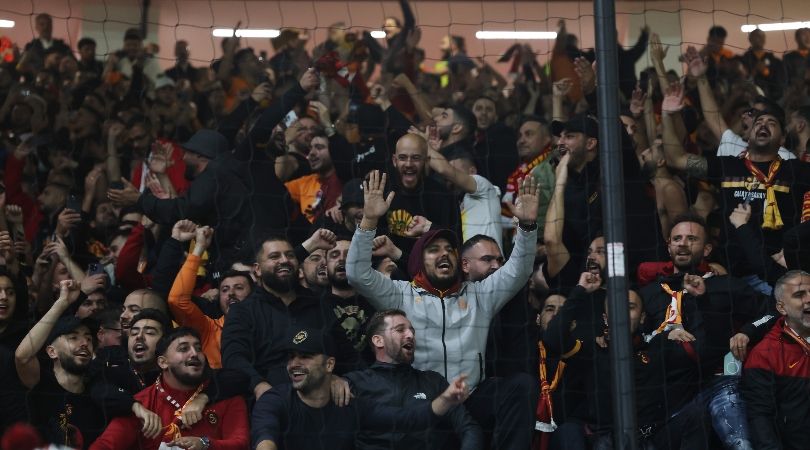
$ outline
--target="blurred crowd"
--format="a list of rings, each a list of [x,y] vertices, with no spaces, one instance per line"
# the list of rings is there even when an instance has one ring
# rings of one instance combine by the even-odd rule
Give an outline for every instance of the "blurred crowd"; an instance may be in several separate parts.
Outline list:
[[[121,49],[100,60],[91,37],[69,43],[53,35],[52,17],[39,13],[32,42],[12,44],[0,66],[0,396],[0,448],[161,449],[392,449],[396,448],[611,449],[614,440],[607,296],[609,258],[627,258],[628,300],[639,449],[802,449],[810,421],[810,195],[810,28],[795,30],[796,48],[782,54],[769,52],[763,30],[749,32],[750,48],[741,56],[725,46],[726,29],[714,25],[701,48],[687,47],[677,67],[665,67],[668,48],[645,26],[632,47],[618,49],[621,149],[626,236],[622,244],[605,242],[601,201],[612,194],[602,187],[595,51],[582,48],[561,19],[552,53],[542,57],[525,44],[515,44],[498,60],[499,68],[467,54],[464,36],[449,35],[436,44],[425,43],[407,0],[399,0],[401,15],[384,19],[384,40],[339,22],[330,25],[327,40],[308,47],[306,29],[284,29],[271,42],[274,54],[258,53],[235,37],[221,39],[222,57],[205,66],[192,64],[188,41],[176,41],[173,66],[163,71],[156,56],[167,56],[134,28],[124,32]],[[426,60],[424,46],[439,44],[441,60]],[[651,65],[639,73],[636,68],[645,53]]]

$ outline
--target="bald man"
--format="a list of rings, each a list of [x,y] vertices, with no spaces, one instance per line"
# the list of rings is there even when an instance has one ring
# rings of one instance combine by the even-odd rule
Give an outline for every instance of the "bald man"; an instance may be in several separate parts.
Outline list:
[[[460,218],[458,202],[448,187],[426,176],[427,158],[427,143],[420,135],[406,134],[398,140],[392,160],[394,171],[393,176],[389,174],[388,184],[395,193],[394,199],[386,217],[390,236],[396,245],[406,253],[402,260],[407,262],[407,254],[418,236],[412,233],[416,225],[424,223],[424,219],[432,223],[431,228],[448,228],[460,235]]]
[[[156,292],[149,289],[139,289],[132,292],[125,298],[123,311],[120,316],[122,332],[124,335],[128,335],[132,318],[139,313],[142,309],[149,308],[157,309],[163,313],[168,314],[167,302]]]

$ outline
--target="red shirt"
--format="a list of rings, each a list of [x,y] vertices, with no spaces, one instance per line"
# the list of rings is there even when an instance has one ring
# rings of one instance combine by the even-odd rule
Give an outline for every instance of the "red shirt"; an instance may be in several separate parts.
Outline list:
[[[202,419],[189,429],[181,429],[182,436],[208,437],[211,442],[211,448],[219,450],[248,450],[250,441],[248,416],[246,405],[242,397],[237,396],[208,406],[202,413]],[[170,442],[171,438],[163,436],[153,439],[146,439],[141,432],[142,423],[134,416],[116,418],[111,421],[102,435],[90,446],[90,450],[157,450],[163,442]],[[163,383],[161,387],[166,392],[161,392],[154,383],[134,396],[135,400],[151,411],[159,415],[164,428],[175,420],[174,412],[177,408],[167,399],[168,395],[180,405],[184,405],[194,392],[177,390]]]

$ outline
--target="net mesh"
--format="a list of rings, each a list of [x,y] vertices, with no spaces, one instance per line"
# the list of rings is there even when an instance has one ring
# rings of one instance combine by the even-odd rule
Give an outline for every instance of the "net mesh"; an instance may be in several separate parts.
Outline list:
[[[145,41],[163,71],[175,65],[174,44],[181,39],[189,43],[191,65],[207,67],[222,56],[222,38],[213,36],[213,29],[225,28],[277,30],[294,29],[307,38],[305,46],[308,54],[328,38],[333,24],[348,32],[380,31],[388,17],[403,18],[399,3],[388,1],[164,1],[142,3],[106,0],[37,1],[23,0],[0,5],[0,19],[13,20],[16,26],[0,32],[20,47],[36,36],[36,15],[47,12],[53,19],[53,36],[64,40],[75,53],[80,38],[95,38],[97,57],[102,60],[121,49],[125,30],[135,27],[145,30]],[[584,52],[595,47],[594,16],[591,2],[537,1],[414,1],[410,3],[421,38],[418,46],[424,50],[423,71],[438,72],[445,60],[439,45],[445,36],[463,36],[467,55],[474,60],[480,74],[488,65],[495,74],[484,88],[499,91],[498,111],[516,131],[532,91],[528,84],[541,91],[539,105],[531,110],[550,122],[553,114],[551,82],[560,81],[552,62],[555,40],[477,40],[476,31],[557,31],[564,21],[567,32],[577,38],[576,46]],[[581,361],[572,360],[565,371],[553,372],[561,353],[593,343],[554,342],[547,366],[543,350],[537,354],[534,325],[544,328],[573,286],[555,286],[547,273],[554,254],[543,258],[545,271],[536,267],[520,303],[511,302],[493,324],[475,324],[478,336],[491,336],[485,355],[455,355],[466,362],[471,359],[490,376],[524,371],[538,376],[538,365],[544,389],[533,395],[549,393],[557,399],[554,416],[560,424],[577,424],[576,436],[583,436],[580,418],[596,422],[588,441],[598,440],[601,431],[608,429],[613,416],[609,406],[597,403],[595,411],[580,411],[593,391],[608,388],[594,381],[607,369],[597,347]],[[740,31],[743,25],[808,21],[808,6],[801,0],[762,1],[758,0],[666,1],[618,1],[616,20],[618,39],[625,49],[632,49],[643,27],[658,35],[667,52],[663,66],[675,72],[673,83],[689,70],[680,57],[691,46],[703,48],[709,28],[721,25],[728,32],[724,48],[738,56],[749,50],[748,33]],[[667,262],[667,227],[663,217],[640,213],[633,202],[640,195],[654,207],[656,187],[647,183],[626,183],[628,243],[641,236],[656,236],[650,246],[625,246],[630,263],[627,270],[635,280],[639,262],[651,260]],[[716,146],[718,139],[698,125],[709,113],[723,113],[731,129],[738,131],[742,126],[728,103],[737,81],[748,86],[747,106],[757,92],[749,73],[734,81],[718,76],[714,92],[720,111],[706,111],[694,85],[688,87],[696,127],[686,125],[696,154]],[[575,283],[588,260],[605,256],[605,243],[592,240],[602,233],[600,220],[565,218],[574,225],[563,234],[569,259],[578,265],[555,268]],[[707,197],[717,199],[718,193],[685,175],[673,181],[685,194],[689,206],[698,213]],[[795,47],[794,30],[767,31],[765,49],[781,57]],[[604,307],[599,301],[584,307],[594,322],[575,324],[585,337],[603,339],[602,314]],[[239,46],[253,48],[263,65],[276,53],[269,38],[242,38]],[[566,385],[554,376],[576,371],[592,372],[591,383]],[[424,317],[416,327],[416,339],[436,335],[436,317]],[[530,70],[520,56],[500,60],[514,44],[530,44]],[[788,109],[801,106],[804,90],[786,91],[782,103]],[[464,101],[469,107],[484,90],[470,89],[460,98],[447,91],[440,98]],[[736,255],[714,241],[718,264],[728,266]],[[634,65],[634,77],[653,64],[647,48]],[[696,381],[683,377],[682,382],[711,385],[714,374],[702,367]],[[504,248],[512,251],[515,228],[505,220]],[[705,211],[712,229],[721,230],[727,218]],[[724,321],[754,315],[733,305]],[[565,117],[584,109],[580,103],[565,101]],[[727,404],[705,408],[714,420],[723,415]],[[615,195],[595,189],[586,202],[598,206],[601,195]],[[723,430],[714,423],[715,434],[733,440],[735,430]],[[420,367],[437,369],[441,360],[416,361]],[[638,423],[650,426],[640,435],[654,434],[659,424],[647,424],[641,416]],[[649,386],[636,387],[636,399],[650,395]],[[461,333],[454,336],[456,349],[468,348]],[[697,427],[707,431],[713,424],[704,417]],[[502,399],[495,395],[489,408],[497,411]],[[773,285],[773,279],[764,279],[761,289],[767,292]],[[380,80],[379,66],[368,81],[372,84]],[[656,265],[651,269],[653,277],[668,270]],[[647,323],[640,326],[651,333],[658,325]],[[700,343],[685,347],[689,358]],[[539,448],[546,448],[548,436],[537,440]],[[655,121],[661,122],[661,105],[657,105]],[[666,396],[664,410],[674,413],[667,402],[674,400]],[[526,76],[538,79],[538,85],[527,83]],[[648,358],[639,352],[631,363]],[[469,295],[484,303],[486,296]],[[663,95],[650,91],[659,103]],[[708,438],[716,446],[718,436]],[[554,186],[546,186],[549,197]],[[568,388],[569,396],[558,394]],[[646,228],[638,233],[639,222]],[[731,290],[728,284],[717,288]],[[441,374],[452,378],[452,371]]]

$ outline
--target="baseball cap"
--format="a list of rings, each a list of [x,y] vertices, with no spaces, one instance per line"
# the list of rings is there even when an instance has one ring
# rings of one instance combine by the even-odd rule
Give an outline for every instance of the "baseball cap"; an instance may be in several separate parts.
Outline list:
[[[295,352],[307,354],[323,354],[329,356],[335,356],[334,345],[330,336],[326,335],[320,330],[309,328],[293,328],[288,336],[285,348],[288,352]]]
[[[598,123],[594,118],[587,114],[578,114],[573,116],[567,121],[560,121],[556,120],[551,123],[551,130],[553,135],[559,137],[563,131],[576,132],[584,133],[587,137],[598,138]]]
[[[192,152],[210,159],[215,159],[218,155],[227,153],[229,149],[229,145],[227,140],[223,135],[216,131],[208,129],[201,129],[194,134],[189,140],[181,145],[184,150]]]
[[[82,326],[87,326],[92,336],[96,334],[98,327],[97,321],[91,318],[80,319],[74,316],[64,316],[59,318],[47,338],[47,344],[51,344],[60,336],[72,333]]]

